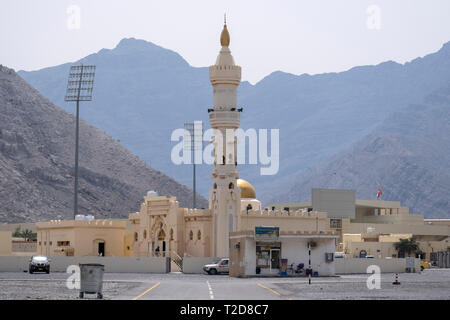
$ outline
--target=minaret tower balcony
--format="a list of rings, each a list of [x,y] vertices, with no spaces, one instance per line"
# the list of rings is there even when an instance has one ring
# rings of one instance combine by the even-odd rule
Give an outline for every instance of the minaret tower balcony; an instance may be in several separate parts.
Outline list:
[[[229,128],[231,129],[235,129],[239,128],[240,124],[240,112],[237,110],[229,111],[231,110],[221,110],[221,107],[215,107],[214,110],[209,113],[209,116],[211,127],[215,129],[225,129]]]

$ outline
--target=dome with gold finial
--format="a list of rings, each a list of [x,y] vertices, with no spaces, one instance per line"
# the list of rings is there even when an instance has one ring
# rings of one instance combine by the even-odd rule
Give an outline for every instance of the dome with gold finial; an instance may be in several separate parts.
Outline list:
[[[230,43],[230,36],[228,31],[227,26],[228,25],[224,24],[223,30],[222,30],[220,38],[220,42],[222,46],[228,47]]]
[[[240,188],[241,192],[241,198],[248,199],[256,199],[256,193],[254,188],[250,183],[245,180],[241,179],[237,179],[237,186]]]

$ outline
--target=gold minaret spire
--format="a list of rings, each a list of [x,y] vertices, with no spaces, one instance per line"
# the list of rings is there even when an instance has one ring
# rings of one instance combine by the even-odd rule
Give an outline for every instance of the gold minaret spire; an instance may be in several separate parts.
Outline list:
[[[228,47],[230,43],[230,37],[229,33],[227,29],[226,20],[226,14],[224,14],[224,27],[221,33],[220,40],[222,46]]]

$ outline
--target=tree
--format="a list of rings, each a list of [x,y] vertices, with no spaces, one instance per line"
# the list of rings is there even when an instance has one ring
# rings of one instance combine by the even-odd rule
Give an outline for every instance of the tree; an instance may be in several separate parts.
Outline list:
[[[21,228],[19,227],[17,227],[12,235],[14,237],[22,237]]]
[[[37,236],[37,234],[32,232],[31,230],[27,229],[26,229],[21,233],[22,239],[23,237],[26,241],[35,240],[36,240]]]
[[[413,238],[409,238],[411,239],[399,239],[399,242],[394,243],[394,248],[398,251],[399,255],[401,254],[405,255],[407,253],[409,258],[410,254],[419,251],[419,246],[415,239]]]

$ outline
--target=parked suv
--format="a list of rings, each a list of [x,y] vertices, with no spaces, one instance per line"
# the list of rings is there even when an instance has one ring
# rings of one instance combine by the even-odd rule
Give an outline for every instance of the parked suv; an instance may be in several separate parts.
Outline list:
[[[32,257],[30,260],[29,267],[29,273],[31,274],[35,272],[44,272],[48,274],[50,271],[50,261],[47,256],[37,255]]]
[[[203,270],[208,273],[208,274],[213,275],[220,273],[229,273],[229,258],[224,258],[222,259],[221,259],[217,262],[212,264],[208,264],[203,266]]]

